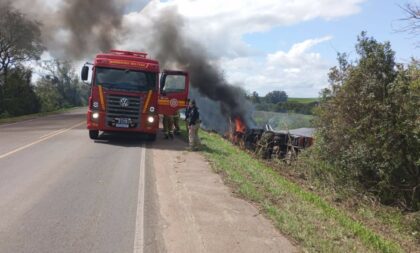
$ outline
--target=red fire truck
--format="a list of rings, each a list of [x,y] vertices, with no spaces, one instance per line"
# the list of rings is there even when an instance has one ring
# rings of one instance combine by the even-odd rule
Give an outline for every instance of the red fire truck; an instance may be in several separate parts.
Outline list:
[[[97,55],[93,64],[91,75],[91,91],[87,116],[87,126],[90,138],[96,140],[99,136],[99,131],[110,132],[135,132],[147,134],[150,140],[155,140],[159,125],[159,114],[168,115],[173,115],[180,109],[186,107],[189,87],[189,77],[187,72],[170,70],[164,70],[160,73],[159,62],[148,58],[146,53],[112,50],[108,53],[102,53]],[[88,81],[90,67],[86,64],[82,68],[81,77],[83,81]]]

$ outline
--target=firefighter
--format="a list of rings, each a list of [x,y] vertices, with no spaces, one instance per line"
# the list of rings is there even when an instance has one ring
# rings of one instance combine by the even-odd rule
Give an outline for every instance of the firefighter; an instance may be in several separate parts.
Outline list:
[[[180,114],[178,110],[174,116],[173,114],[173,119],[174,133],[175,135],[179,135],[180,133],[180,128],[179,124]]]
[[[163,123],[164,137],[165,139],[169,139],[169,138],[173,139],[173,116],[171,115],[164,115],[163,118]]]
[[[190,149],[194,151],[198,149],[200,145],[200,141],[198,135],[198,131],[200,127],[200,122],[199,113],[198,109],[194,100],[192,100],[190,104],[190,108],[188,120],[189,124],[189,141]]]

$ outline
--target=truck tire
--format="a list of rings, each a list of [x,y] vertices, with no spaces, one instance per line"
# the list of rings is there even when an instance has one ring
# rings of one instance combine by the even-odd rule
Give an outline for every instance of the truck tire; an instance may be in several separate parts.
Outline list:
[[[157,137],[157,134],[148,134],[147,136],[147,140],[150,141],[155,141]]]
[[[97,130],[89,130],[89,135],[90,139],[94,140],[98,139],[99,133],[99,131]]]

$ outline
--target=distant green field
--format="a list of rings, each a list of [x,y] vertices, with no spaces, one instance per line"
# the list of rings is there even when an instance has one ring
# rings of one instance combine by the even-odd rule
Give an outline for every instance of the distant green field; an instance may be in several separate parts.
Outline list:
[[[287,101],[290,102],[308,103],[315,102],[319,100],[318,98],[295,98],[289,97]]]
[[[263,126],[268,123],[276,130],[283,130],[301,128],[309,128],[313,127],[312,119],[313,121],[314,116],[310,115],[299,114],[293,113],[282,113],[263,111],[255,111],[253,114],[253,118],[258,126]]]

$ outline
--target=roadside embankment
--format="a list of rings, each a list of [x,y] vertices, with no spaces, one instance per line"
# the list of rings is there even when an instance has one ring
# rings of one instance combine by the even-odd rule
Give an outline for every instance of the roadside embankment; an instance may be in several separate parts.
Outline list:
[[[305,251],[312,252],[405,252],[400,244],[378,233],[343,210],[335,206],[316,193],[309,190],[290,180],[268,165],[236,147],[216,134],[200,132],[204,144],[203,153],[207,158],[215,171],[223,176],[225,182],[232,187],[237,195],[258,205],[263,213],[272,220],[277,228],[283,233],[295,239]]]

